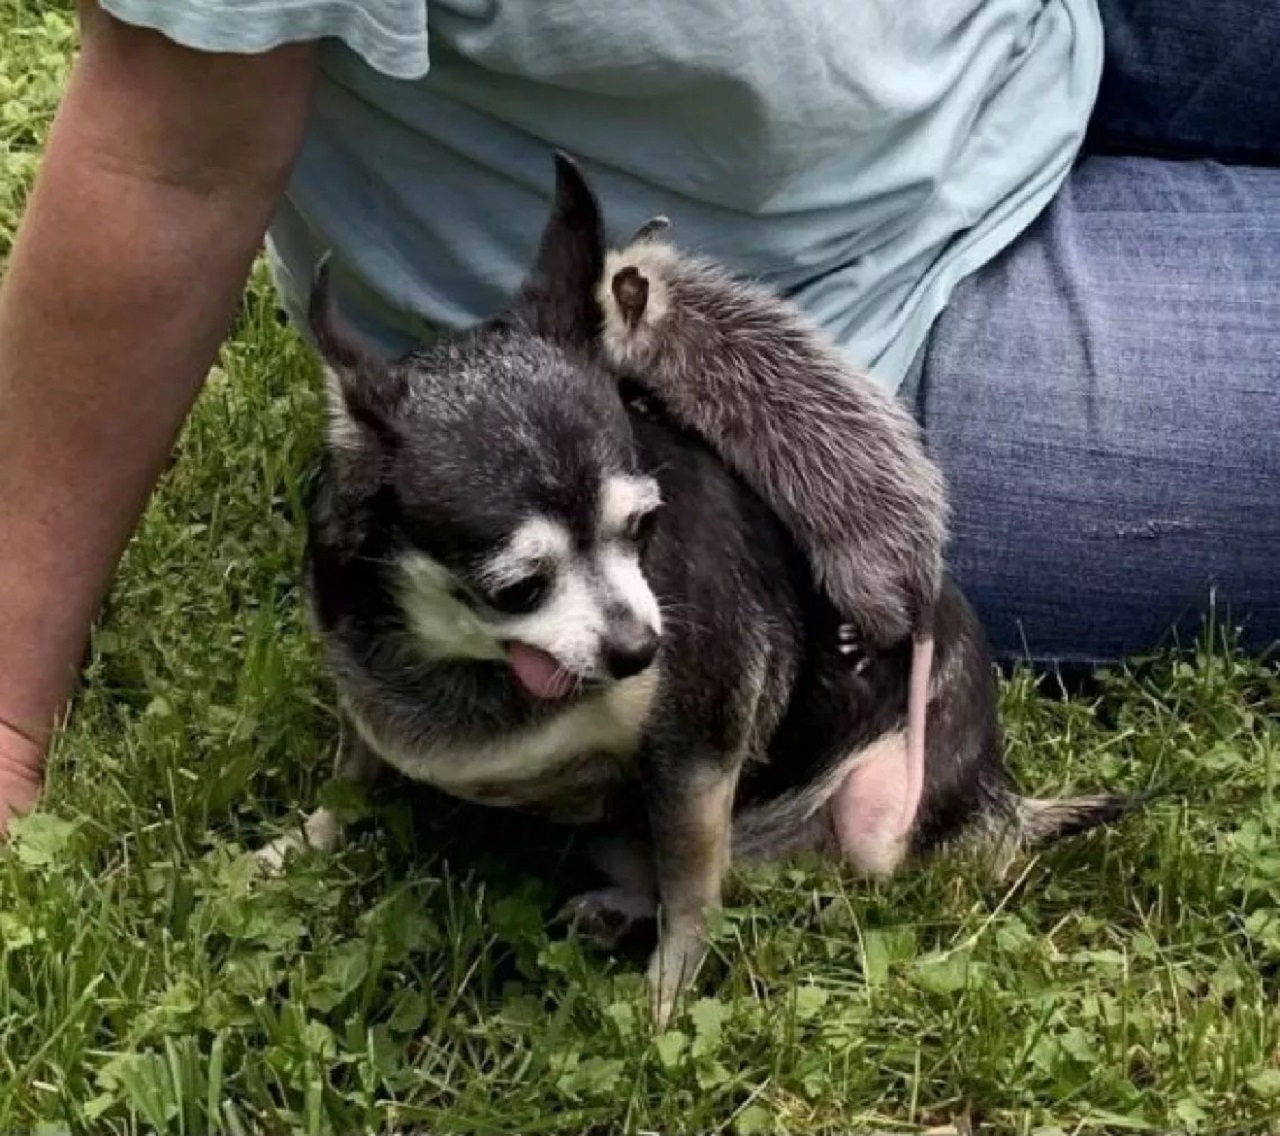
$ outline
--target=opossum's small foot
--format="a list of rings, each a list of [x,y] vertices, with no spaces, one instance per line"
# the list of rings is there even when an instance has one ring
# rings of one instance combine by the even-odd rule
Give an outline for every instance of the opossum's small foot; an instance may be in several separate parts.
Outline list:
[[[850,666],[854,674],[862,674],[870,664],[870,655],[863,640],[854,626],[848,623],[842,623],[837,630],[837,650]]]
[[[651,419],[659,417],[659,405],[652,395],[640,384],[629,378],[624,378],[619,382],[618,390],[624,404],[628,410],[640,417]]]

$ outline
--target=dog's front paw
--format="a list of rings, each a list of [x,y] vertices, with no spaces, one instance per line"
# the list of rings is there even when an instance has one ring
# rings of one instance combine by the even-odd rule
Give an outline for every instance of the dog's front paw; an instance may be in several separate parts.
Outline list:
[[[557,922],[568,923],[583,937],[602,950],[615,951],[644,923],[654,920],[656,913],[656,902],[650,897],[618,887],[608,887],[584,893],[568,901],[557,915]]]
[[[319,808],[312,813],[301,830],[284,834],[255,852],[254,856],[266,875],[275,875],[281,872],[289,856],[307,850],[330,852],[338,843],[340,829],[336,816],[327,808]]]
[[[681,995],[695,977],[707,953],[706,939],[701,929],[690,928],[678,933],[667,933],[662,936],[649,964],[648,977],[652,1012],[657,1030],[664,1031],[669,1025]]]
[[[264,875],[273,876],[281,873],[288,858],[307,846],[300,832],[283,835],[254,852],[253,855]]]

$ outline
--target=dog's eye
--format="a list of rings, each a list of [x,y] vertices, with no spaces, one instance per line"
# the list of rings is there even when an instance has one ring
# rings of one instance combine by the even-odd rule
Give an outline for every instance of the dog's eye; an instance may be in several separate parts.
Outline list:
[[[632,514],[628,520],[624,533],[625,539],[632,543],[644,545],[651,535],[656,522],[657,510],[653,509],[640,513]]]
[[[546,596],[550,588],[550,580],[544,574],[535,574],[488,592],[485,597],[487,604],[495,610],[508,615],[516,615],[525,614],[535,609]]]

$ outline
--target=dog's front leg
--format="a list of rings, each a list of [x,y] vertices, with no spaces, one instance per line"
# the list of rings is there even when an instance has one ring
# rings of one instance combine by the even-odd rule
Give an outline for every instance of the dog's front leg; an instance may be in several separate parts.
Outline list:
[[[689,755],[650,763],[649,806],[660,907],[658,944],[649,965],[650,997],[658,1029],[667,1027],[682,989],[692,980],[706,955],[706,916],[721,903],[722,887],[729,865],[732,806],[740,763],[714,757]]]

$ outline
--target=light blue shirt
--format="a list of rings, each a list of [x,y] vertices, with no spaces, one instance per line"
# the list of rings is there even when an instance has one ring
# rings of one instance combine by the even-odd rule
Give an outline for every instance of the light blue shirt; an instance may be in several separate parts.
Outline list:
[[[1102,66],[1102,31],[1095,0],[654,0],[621,4],[592,0],[102,0],[119,18],[155,27],[190,47],[255,52],[289,41],[326,36],[318,101],[287,197],[270,231],[269,252],[285,308],[300,315],[316,257],[332,248],[338,296],[367,334],[399,347],[431,326],[459,327],[495,312],[530,264],[550,198],[554,146],[578,156],[602,198],[611,235],[620,239],[656,212],[672,217],[672,237],[794,297],[863,368],[897,391],[956,283],[1004,249],[1046,206],[1079,151]]]

